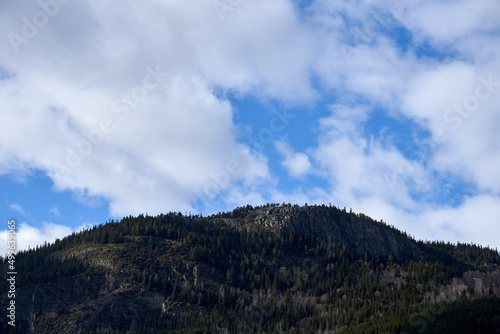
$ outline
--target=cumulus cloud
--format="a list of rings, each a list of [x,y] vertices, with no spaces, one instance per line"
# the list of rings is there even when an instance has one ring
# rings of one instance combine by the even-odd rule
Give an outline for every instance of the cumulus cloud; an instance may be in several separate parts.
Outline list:
[[[286,1],[269,7],[265,22],[275,25],[277,16],[282,16],[279,22],[286,24],[281,31],[267,31],[265,40],[256,36],[248,55],[262,60],[255,62],[246,62],[239,57],[247,50],[238,50],[241,54],[233,54],[232,40],[244,48],[249,46],[241,34],[244,26],[237,16],[248,15],[242,18],[248,21],[258,13],[252,8],[235,12],[232,20],[222,23],[209,3],[201,1],[189,10],[183,6],[153,1],[140,5],[119,5],[119,16],[102,4],[62,4],[57,14],[31,38],[14,49],[8,39],[3,41],[6,53],[0,56],[0,65],[13,75],[0,84],[0,108],[4,111],[0,141],[4,144],[0,159],[4,173],[11,172],[18,163],[23,168],[44,170],[51,176],[57,190],[70,190],[104,198],[110,202],[111,214],[116,215],[144,212],[157,213],[168,209],[183,210],[192,209],[193,198],[206,191],[214,181],[213,175],[226,171],[228,165],[237,165],[236,172],[230,175],[230,182],[252,182],[269,177],[265,160],[237,142],[231,103],[214,95],[213,85],[238,89],[243,93],[263,85],[270,89],[258,93],[282,97],[287,95],[284,78],[280,75],[290,68],[281,63],[281,70],[264,61],[277,50],[269,46],[299,28],[292,8]],[[0,29],[22,35],[24,23],[42,10],[38,4],[8,7],[3,11]],[[295,71],[305,78],[293,90],[302,90],[306,99],[312,95],[304,66]],[[244,71],[233,83],[229,74],[217,77],[223,68],[231,72]],[[120,17],[127,17],[129,23],[123,27]],[[217,190],[222,191],[230,184],[223,183]],[[258,43],[271,43],[266,48]],[[260,72],[255,79],[251,73]],[[268,66],[258,70],[254,66]],[[208,40],[216,44],[205,44]]]
[[[73,232],[77,232],[90,226],[90,224],[83,225],[75,229],[65,226],[43,221],[40,227],[35,227],[21,221],[16,227],[16,251],[26,250],[29,248],[34,248],[38,245],[42,245],[46,242],[51,243],[57,239],[61,239]],[[7,242],[8,230],[0,230],[0,255],[4,256],[7,252]]]
[[[500,122],[500,117],[497,106],[500,101],[500,76],[495,73],[483,72],[483,69],[463,62],[454,62],[441,65],[427,71],[422,71],[416,79],[412,81],[411,88],[404,98],[403,110],[412,117],[426,124],[432,135],[433,142],[436,147],[436,151],[433,157],[433,167],[439,170],[450,172],[476,184],[483,190],[500,192],[499,175],[495,170],[499,163],[498,157],[500,153],[498,146],[492,143],[500,141],[497,126]]]
[[[321,120],[323,134],[318,146],[314,150],[315,161],[318,166],[318,173],[329,181],[334,202],[348,206],[368,198],[377,198],[398,207],[412,209],[414,205],[413,194],[428,190],[430,186],[429,176],[420,162],[408,159],[391,144],[386,145],[381,141],[364,139],[362,134],[363,120],[368,112],[365,108],[359,108],[334,105],[330,116]]]
[[[284,158],[282,164],[292,178],[302,178],[309,173],[311,168],[311,164],[308,156],[304,153],[299,153],[293,152],[292,148],[285,142],[279,141],[274,143],[277,150]]]
[[[452,43],[469,35],[478,35],[490,32],[497,28],[499,24],[497,19],[497,15],[500,11],[500,5],[497,1],[491,0],[481,0],[472,2],[464,0],[459,1],[427,1],[417,4],[412,4],[404,13],[401,17],[401,22],[413,31],[421,38],[428,37],[436,46],[440,47],[444,43],[447,47]]]
[[[494,219],[499,213],[500,196],[490,195],[479,195],[472,197],[468,197],[460,206],[437,205],[422,207],[418,211],[410,212],[392,205],[376,198],[365,199],[356,203],[361,212],[366,212],[376,217],[383,217],[384,221],[394,225],[419,239],[432,241],[437,240],[442,240],[450,242],[474,243],[495,248],[499,247],[497,235],[500,231],[500,226]]]

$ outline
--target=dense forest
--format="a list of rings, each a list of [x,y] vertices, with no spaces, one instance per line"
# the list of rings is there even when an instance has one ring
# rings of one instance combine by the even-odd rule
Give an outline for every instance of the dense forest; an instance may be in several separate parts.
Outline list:
[[[16,281],[20,305],[18,326],[7,328],[5,318],[0,325],[1,332],[22,333],[33,331],[47,333],[54,332],[107,333],[111,332],[160,333],[489,333],[500,332],[500,256],[498,251],[473,244],[455,244],[433,241],[416,241],[405,233],[365,216],[331,206],[299,206],[287,204],[270,204],[260,207],[248,206],[206,217],[171,212],[157,216],[142,215],[109,222],[39,247],[17,253],[16,266],[21,274]],[[409,240],[422,255],[422,259],[399,257],[395,255],[379,256],[366,249],[362,254],[350,245],[337,243],[292,228],[272,228],[256,219],[272,213],[274,221],[282,221],[285,214],[303,220],[309,212],[327,217],[338,217],[354,224],[374,224],[383,230]],[[5,258],[0,258],[1,271],[0,290],[2,306],[8,289],[6,278],[7,266]],[[131,305],[146,305],[139,310]],[[53,296],[49,291],[59,291]]]

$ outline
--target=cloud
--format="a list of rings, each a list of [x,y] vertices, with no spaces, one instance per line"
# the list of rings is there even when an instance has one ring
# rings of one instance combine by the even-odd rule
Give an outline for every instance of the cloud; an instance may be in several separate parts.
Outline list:
[[[23,216],[28,216],[28,212],[18,204],[12,204],[8,207],[12,210],[17,212]]]
[[[288,64],[277,60],[282,56],[272,46],[283,39],[290,41],[293,33],[300,30],[290,3],[282,1],[271,6],[261,3],[268,10],[262,12],[253,7],[235,11],[234,16],[221,23],[210,3],[200,1],[193,8],[149,0],[143,5],[119,5],[120,15],[112,14],[107,5],[71,3],[61,8],[51,21],[15,53],[10,44],[3,45],[8,52],[0,56],[0,64],[14,74],[0,85],[1,110],[17,110],[3,114],[0,139],[4,148],[0,153],[1,167],[7,174],[20,168],[41,169],[51,177],[57,190],[66,190],[102,198],[110,202],[111,213],[117,216],[143,212],[158,213],[167,209],[190,210],[194,199],[215,181],[213,175],[226,171],[228,164],[236,164],[238,172],[231,175],[230,181],[248,183],[266,178],[269,174],[265,159],[237,142],[231,102],[213,93],[214,85],[229,89],[237,89],[243,94],[250,92],[270,97],[297,97],[296,91],[303,91],[302,99],[309,99],[314,95],[309,84],[306,64],[298,69],[292,58]],[[21,33],[24,15],[29,18],[41,10],[38,5],[28,6],[9,6],[2,14],[0,30]],[[263,21],[261,27],[272,25],[280,30],[256,30],[251,42],[243,37],[248,27],[243,23],[257,16]],[[282,51],[302,55],[302,45],[290,45],[291,49]],[[130,18],[126,27],[121,24],[121,16]],[[246,62],[240,57],[246,54],[255,60]],[[291,81],[289,77],[298,75],[304,79]],[[229,184],[225,184],[217,189],[222,192]],[[267,61],[274,58],[274,66]]]
[[[348,206],[368,198],[377,198],[398,207],[414,210],[415,202],[412,197],[416,193],[428,191],[430,186],[430,177],[420,162],[406,158],[397,148],[389,144],[384,144],[383,138],[379,140],[363,138],[363,127],[365,116],[369,111],[364,108],[335,105],[331,107],[332,114],[320,121],[322,125],[322,135],[318,147],[314,148],[314,160],[317,167],[317,173],[329,182],[333,201],[342,206]]]
[[[49,211],[52,214],[58,217],[62,216],[61,215],[61,214],[57,206],[52,207]]]
[[[500,75],[495,72],[484,72],[484,68],[461,62],[440,65],[435,68],[424,71],[412,81],[411,88],[404,98],[403,110],[410,116],[427,125],[432,135],[433,143],[436,148],[431,167],[443,172],[449,172],[478,186],[480,190],[500,192],[500,180],[496,170],[500,163],[500,148],[495,143],[500,140],[496,125],[500,123],[500,117],[497,106],[500,101]]]
[[[282,141],[274,142],[276,150],[284,157],[282,164],[292,178],[302,178],[309,173],[311,168],[311,164],[308,157],[305,153],[295,153],[288,144]]]
[[[496,248],[500,247],[497,236],[500,231],[500,225],[495,220],[491,218],[499,214],[500,197],[492,195],[479,195],[467,198],[461,205],[455,207],[446,205],[442,206],[428,206],[418,211],[410,213],[403,209],[398,208],[376,198],[372,198],[356,203],[358,210],[378,218],[383,217],[383,220],[390,223],[420,239],[432,241],[441,240],[452,242],[473,243]]]
[[[27,224],[28,223],[20,223],[16,228],[16,251],[27,250],[29,247],[34,248],[38,245],[44,244],[44,242],[51,243],[57,239],[61,239],[66,236],[72,233],[74,230],[67,226],[54,224],[49,222],[42,222],[41,227],[37,228]],[[7,230],[0,230],[0,240],[3,240],[0,244],[0,255],[3,255],[7,253]]]
[[[483,0],[471,2],[464,0],[459,1],[426,1],[417,5],[413,5],[405,11],[401,18],[401,22],[413,31],[417,32],[420,38],[430,38],[433,43],[439,47],[443,44],[447,46],[466,37],[473,35],[478,35],[494,31],[499,25],[496,15],[500,12],[500,5],[497,1],[491,0]]]

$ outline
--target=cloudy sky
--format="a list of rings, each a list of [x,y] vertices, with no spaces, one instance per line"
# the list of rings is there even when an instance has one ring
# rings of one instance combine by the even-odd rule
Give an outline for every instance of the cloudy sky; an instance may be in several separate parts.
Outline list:
[[[500,248],[500,2],[496,0],[359,0],[355,1],[245,0],[201,0],[87,1],[53,0],[27,1],[4,0],[0,2],[0,167],[1,254],[5,248],[7,220],[17,218],[19,249],[64,236],[81,228],[130,215],[175,211],[210,214],[247,204],[282,203],[332,203],[392,224],[420,239],[471,242]]]

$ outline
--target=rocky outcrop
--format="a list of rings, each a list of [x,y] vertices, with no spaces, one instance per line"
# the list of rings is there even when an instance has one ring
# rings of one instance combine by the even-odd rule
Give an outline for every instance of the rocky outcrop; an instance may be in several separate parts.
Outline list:
[[[439,295],[434,298],[437,301],[441,301],[454,300],[463,295],[470,297],[478,297],[495,295],[495,296],[500,297],[500,271],[492,272],[468,271],[463,274],[460,278],[453,278],[450,284],[442,287]]]
[[[248,228],[259,226],[269,229],[286,236],[291,232],[295,234],[310,235],[329,243],[333,243],[338,246],[346,245],[348,249],[360,255],[367,253],[375,257],[385,257],[391,255],[397,259],[405,259],[424,260],[425,252],[416,242],[405,235],[381,222],[377,222],[366,216],[344,212],[334,207],[318,207],[278,206],[260,208],[252,211],[243,218],[225,218],[218,221],[233,226]]]

